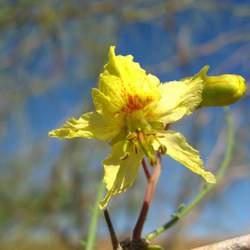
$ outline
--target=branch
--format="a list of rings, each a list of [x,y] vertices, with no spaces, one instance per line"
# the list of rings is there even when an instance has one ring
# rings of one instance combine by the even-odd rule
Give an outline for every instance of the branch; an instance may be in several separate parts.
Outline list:
[[[250,249],[250,234],[247,235],[238,237],[237,237],[223,241],[209,245],[192,249],[193,250],[246,250]]]

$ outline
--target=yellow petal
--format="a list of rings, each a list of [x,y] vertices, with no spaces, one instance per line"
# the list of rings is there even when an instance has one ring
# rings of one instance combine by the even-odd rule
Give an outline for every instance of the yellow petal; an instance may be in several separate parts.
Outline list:
[[[50,131],[49,136],[53,137],[64,138],[68,139],[77,137],[88,138],[95,138],[100,140],[109,141],[113,139],[120,131],[122,122],[119,117],[111,119],[100,114],[95,112],[90,112],[84,114],[78,119],[73,118],[68,120],[61,128],[54,130]]]
[[[137,176],[141,161],[143,157],[143,153],[139,150],[136,154],[132,149],[133,148],[128,148],[129,157],[123,158],[125,153],[124,150],[124,142],[121,141],[113,145],[111,154],[108,158],[104,160],[103,165],[104,163],[104,182],[107,188],[107,192],[104,198],[100,203],[100,209],[104,209],[107,205],[112,196],[116,195],[127,190],[134,182]]]
[[[203,87],[201,79],[194,79],[190,78],[192,79],[188,79],[180,81],[174,81],[160,85],[159,90],[161,94],[161,99],[156,105],[153,112],[151,114],[151,120],[157,119],[165,123],[172,123],[182,118],[183,116],[188,115],[193,112],[202,101],[202,89]]]
[[[119,112],[121,109],[121,107],[125,106],[125,101],[121,98],[123,97],[119,96],[118,92],[115,92],[115,90],[109,89],[109,95],[106,95],[98,89],[97,88],[93,88],[92,91],[92,98],[97,112],[98,112],[105,115],[111,115],[111,116],[119,114]],[[110,79],[109,78],[109,83],[112,84],[112,80]],[[113,87],[116,85],[112,85]]]
[[[109,59],[108,63],[104,67],[104,71],[100,75],[98,89],[99,91],[96,90],[92,93],[96,107],[103,112],[107,112],[116,113],[126,109],[127,106],[131,107],[135,106],[135,108],[141,108],[147,105],[151,102],[160,98],[160,94],[157,87],[160,83],[157,77],[148,74],[141,68],[139,64],[133,61],[133,57],[131,55],[123,56],[119,55],[115,55],[115,47],[111,45],[109,53]],[[105,105],[108,101],[112,105]]]
[[[167,131],[164,133],[159,133],[158,135],[160,143],[166,147],[167,148],[166,153],[168,155],[185,166],[190,170],[195,173],[201,176],[209,183],[216,183],[216,180],[214,175],[210,172],[205,170],[203,165],[203,161],[201,159],[199,155],[199,152],[186,142],[184,136],[177,132],[173,131]],[[159,147],[159,143],[155,142],[154,145],[155,148]]]
[[[115,53],[115,46],[111,46],[109,52],[109,63],[104,66],[104,70],[108,71],[110,75],[118,76],[121,80],[125,82],[129,82],[132,80],[136,82],[142,77],[143,78],[146,74],[145,70],[140,67],[140,64],[133,61],[133,56],[131,55],[124,56],[120,55],[117,56]],[[133,83],[128,83],[131,84]]]

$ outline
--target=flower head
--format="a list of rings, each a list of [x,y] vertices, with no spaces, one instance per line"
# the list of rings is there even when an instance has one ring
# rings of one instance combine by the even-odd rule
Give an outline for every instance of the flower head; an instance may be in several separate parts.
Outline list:
[[[95,111],[83,114],[79,119],[70,119],[60,128],[52,131],[48,134],[53,137],[66,138],[82,137],[83,138],[94,138],[110,143],[112,147],[110,155],[103,161],[104,169],[104,183],[106,184],[107,192],[100,204],[101,208],[106,207],[111,197],[127,190],[134,182],[137,176],[141,161],[146,156],[153,164],[155,161],[155,152],[158,151],[168,155],[182,164],[195,173],[203,177],[207,182],[212,183],[216,182],[215,178],[212,173],[205,170],[198,151],[191,147],[186,141],[183,135],[173,130],[165,130],[166,125],[176,122],[186,115],[190,114],[199,106],[202,101],[203,81],[200,77],[193,77],[179,81],[173,81],[166,84],[162,84],[157,77],[147,73],[142,69],[138,63],[134,62],[131,55],[125,56],[115,55],[115,47],[111,46],[109,53],[109,60],[100,76],[98,87],[92,90],[92,96],[95,107]]]

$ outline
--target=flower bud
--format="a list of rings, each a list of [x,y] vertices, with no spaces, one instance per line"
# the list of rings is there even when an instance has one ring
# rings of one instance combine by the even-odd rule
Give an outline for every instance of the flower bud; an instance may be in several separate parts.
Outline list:
[[[207,76],[207,71],[208,73],[209,66],[204,66],[201,70],[194,78],[201,78],[203,81],[204,87],[202,95],[202,101],[200,106],[223,106],[232,104],[237,101],[245,95],[246,89],[245,79],[241,75],[227,74],[216,76]]]

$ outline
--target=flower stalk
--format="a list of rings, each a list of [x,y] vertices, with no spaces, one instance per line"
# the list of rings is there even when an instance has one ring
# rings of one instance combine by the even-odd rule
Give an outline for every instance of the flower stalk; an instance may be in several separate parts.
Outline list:
[[[142,207],[136,224],[133,232],[133,236],[132,239],[135,240],[140,240],[141,238],[143,228],[148,212],[150,206],[154,195],[161,171],[161,163],[160,156],[161,155],[157,154],[156,161],[152,175],[148,175],[148,171],[144,171],[148,179],[147,187],[146,190]],[[143,166],[147,166],[146,165],[144,160]],[[143,168],[146,169],[148,168]]]
[[[148,168],[145,158],[143,158],[142,163],[143,168],[145,175],[148,181],[150,178],[151,174]]]

